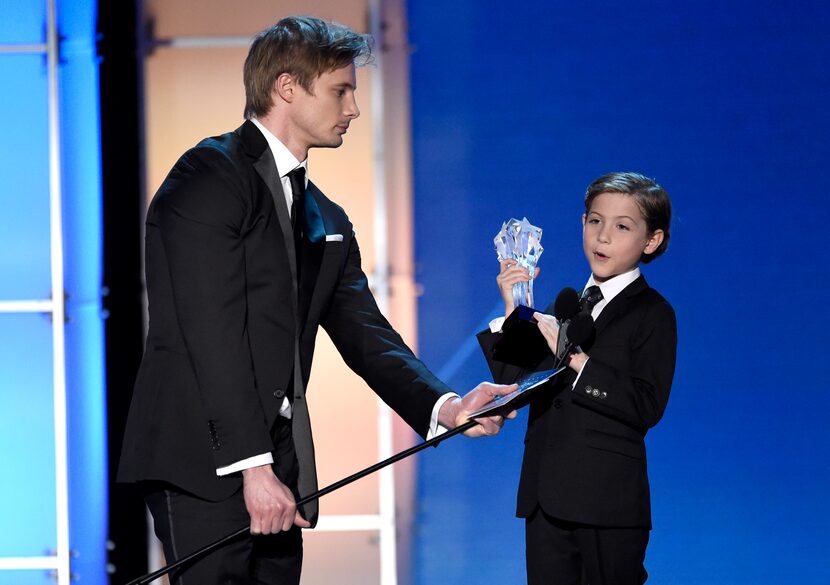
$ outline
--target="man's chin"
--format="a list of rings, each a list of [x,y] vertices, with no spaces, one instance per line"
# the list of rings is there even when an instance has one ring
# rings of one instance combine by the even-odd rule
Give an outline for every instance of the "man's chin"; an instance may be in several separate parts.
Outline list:
[[[321,140],[317,143],[310,146],[313,148],[336,148],[341,146],[344,142],[343,137],[338,135],[329,139],[325,140]]]

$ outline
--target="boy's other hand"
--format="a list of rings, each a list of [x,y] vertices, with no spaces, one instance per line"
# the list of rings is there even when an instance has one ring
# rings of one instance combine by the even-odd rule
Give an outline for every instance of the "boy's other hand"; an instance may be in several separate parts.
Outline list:
[[[514,285],[523,282],[528,282],[531,278],[527,269],[519,265],[515,259],[506,259],[500,263],[500,272],[496,279],[505,307],[505,317],[509,316],[514,310],[514,305],[512,289]],[[534,273],[534,279],[538,276],[540,269],[536,267]]]
[[[553,355],[556,355],[560,328],[559,324],[554,316],[538,312],[534,312],[533,316],[537,323],[539,329],[546,341]]]

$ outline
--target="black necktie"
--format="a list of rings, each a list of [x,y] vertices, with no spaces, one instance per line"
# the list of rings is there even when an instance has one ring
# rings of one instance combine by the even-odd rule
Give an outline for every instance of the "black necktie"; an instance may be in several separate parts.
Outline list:
[[[297,271],[299,275],[301,260],[302,243],[305,209],[305,170],[301,165],[288,173],[290,183],[292,191],[291,220],[295,245],[295,250],[297,262]]]
[[[585,289],[582,296],[581,303],[581,312],[586,313],[590,315],[595,305],[603,299],[603,296],[599,286],[593,285]]]

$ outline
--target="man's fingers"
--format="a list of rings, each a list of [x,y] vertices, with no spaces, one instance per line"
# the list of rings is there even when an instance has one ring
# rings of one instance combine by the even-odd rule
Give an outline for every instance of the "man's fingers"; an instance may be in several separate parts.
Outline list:
[[[261,519],[258,514],[257,516],[252,515],[251,517],[250,530],[251,534],[257,535],[261,533]]]
[[[311,523],[302,516],[299,511],[296,511],[293,524],[303,528],[311,528]]]
[[[507,414],[505,418],[510,419],[515,419],[517,416],[518,415],[517,410],[512,410],[508,415]]]
[[[293,514],[285,514],[282,518],[282,523],[281,527],[282,531],[287,531],[293,526],[296,514],[296,510]]]
[[[493,398],[504,395],[508,394],[514,391],[518,388],[518,384],[504,385],[489,384],[490,387],[487,389],[487,393]]]

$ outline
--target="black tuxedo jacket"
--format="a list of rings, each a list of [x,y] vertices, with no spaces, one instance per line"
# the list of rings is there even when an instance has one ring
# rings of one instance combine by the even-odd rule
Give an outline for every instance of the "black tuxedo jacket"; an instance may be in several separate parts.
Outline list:
[[[303,422],[305,390],[309,377],[318,325],[324,328],[349,366],[366,380],[373,390],[422,436],[427,433],[431,411],[438,397],[449,390],[419,362],[379,311],[367,285],[351,223],[345,213],[309,182],[307,193],[304,240],[299,267],[284,195],[272,154],[262,133],[249,121],[234,132],[205,140],[179,158],[149,207],[146,225],[146,276],[150,319],[145,351],[136,383],[124,438],[119,473],[119,481],[164,480],[205,499],[220,500],[241,487],[241,476],[217,477],[215,469],[274,449],[270,431],[287,391],[294,395],[294,427]],[[309,433],[307,445],[296,445],[299,459],[314,456]]]
[[[644,438],[648,429],[657,424],[666,408],[675,367],[676,325],[674,312],[669,303],[640,277],[609,302],[597,319],[595,336],[582,346],[589,359],[573,389],[576,374],[569,369],[532,395],[517,502],[517,516],[530,517],[538,504],[549,515],[565,520],[598,526],[651,528],[650,498]],[[488,331],[480,332],[478,337],[496,382],[509,383],[528,372],[491,359],[492,347],[499,336]],[[553,366],[553,356],[543,360],[538,369],[547,369]]]

